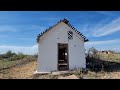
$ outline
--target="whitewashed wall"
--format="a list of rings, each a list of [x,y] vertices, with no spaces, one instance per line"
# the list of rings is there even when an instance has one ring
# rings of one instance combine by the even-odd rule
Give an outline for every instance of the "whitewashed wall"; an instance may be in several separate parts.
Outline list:
[[[70,40],[68,41],[68,36],[67,31],[71,30],[71,28],[64,23],[62,22],[60,23],[54,27],[49,31],[43,35],[39,41],[39,46],[38,46],[39,48],[38,63],[37,71],[40,72],[48,72],[57,70],[58,54],[58,43],[66,43],[66,44],[68,43],[69,55],[69,67],[70,69],[79,68],[85,68],[86,66],[85,54],[84,47],[84,42],[81,40],[83,40],[78,34],[74,32],[74,29],[73,31],[74,35],[73,33],[73,40]]]

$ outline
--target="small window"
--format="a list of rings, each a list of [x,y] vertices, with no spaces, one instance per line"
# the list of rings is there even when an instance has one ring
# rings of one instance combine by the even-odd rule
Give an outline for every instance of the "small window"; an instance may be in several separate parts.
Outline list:
[[[68,31],[68,37],[69,41],[71,39],[73,39],[73,32],[72,31]]]

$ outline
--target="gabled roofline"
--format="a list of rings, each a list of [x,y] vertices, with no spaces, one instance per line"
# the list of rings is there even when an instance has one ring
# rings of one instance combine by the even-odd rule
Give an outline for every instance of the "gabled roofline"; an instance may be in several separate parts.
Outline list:
[[[56,24],[52,26],[45,30],[46,31],[41,32],[41,34],[38,34],[36,41],[37,39],[37,44],[39,42],[39,38],[45,34],[43,33],[45,33],[55,26],[59,24],[60,22],[64,22],[66,24],[77,33],[83,38],[84,38],[84,42],[90,41],[85,37],[85,36],[74,27],[70,24],[68,20],[64,18],[65,19],[61,20]]]

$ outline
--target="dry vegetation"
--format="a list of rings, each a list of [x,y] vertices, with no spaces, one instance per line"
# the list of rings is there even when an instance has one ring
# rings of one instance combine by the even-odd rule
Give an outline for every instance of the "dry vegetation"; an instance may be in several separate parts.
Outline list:
[[[61,77],[61,76],[66,77],[64,76],[75,75],[77,78],[82,79],[120,79],[120,54],[93,54],[96,56],[88,57],[87,58],[87,69],[75,70],[69,71],[69,72],[56,75],[51,74],[53,73],[41,75],[39,74],[34,75],[33,73],[35,72],[37,63],[36,60],[36,58],[32,56],[28,56],[20,60],[16,60],[8,61],[0,60],[0,79],[57,79]]]
[[[17,79],[15,78],[19,79],[30,78],[32,76],[36,69],[36,60],[37,60],[35,56],[27,55],[25,55],[21,53],[16,54],[11,52],[12,51],[8,51],[6,54],[2,55],[1,54],[0,61],[0,79]]]
[[[1,70],[0,73],[0,79],[27,79],[31,78],[36,69],[36,61],[32,61],[28,63],[27,63],[22,66],[13,67],[8,69]]]

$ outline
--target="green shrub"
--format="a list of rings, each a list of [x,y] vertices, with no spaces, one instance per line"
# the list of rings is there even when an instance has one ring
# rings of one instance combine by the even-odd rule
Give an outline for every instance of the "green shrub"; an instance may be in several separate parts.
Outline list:
[[[14,56],[9,58],[13,61],[14,60],[20,60],[25,58],[26,57],[28,56],[21,53],[17,53],[19,54],[13,55]]]
[[[38,57],[38,54],[36,54],[32,55],[36,58]]]
[[[9,58],[12,57],[14,55],[10,49],[9,51],[7,51],[5,55],[7,55],[5,56]]]

